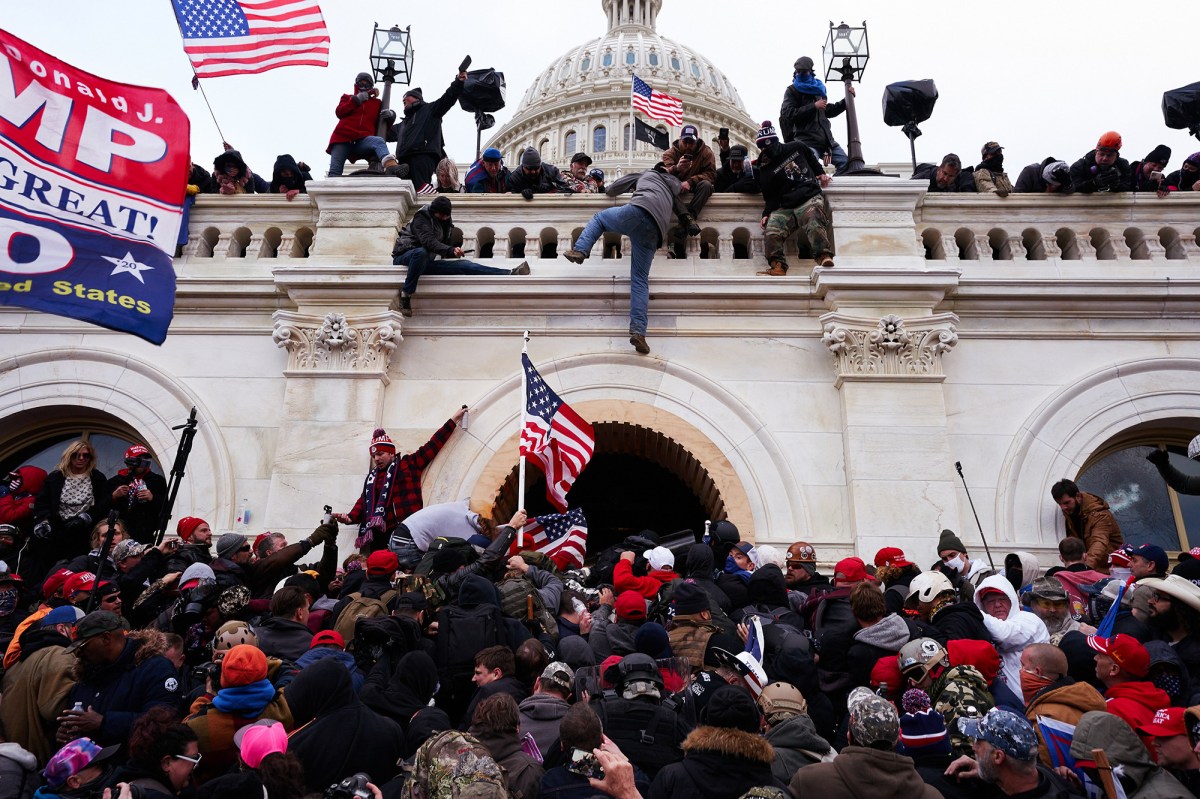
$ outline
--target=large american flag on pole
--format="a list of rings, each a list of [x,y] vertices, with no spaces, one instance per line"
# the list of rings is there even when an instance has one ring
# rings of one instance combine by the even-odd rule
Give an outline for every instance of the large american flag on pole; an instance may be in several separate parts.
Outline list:
[[[204,78],[262,72],[279,67],[299,65],[328,66],[330,39],[317,0],[172,0],[187,54],[197,77]]]
[[[683,106],[680,99],[652,89],[649,85],[634,75],[632,93],[632,107],[652,118],[661,120],[675,126],[682,125]]]
[[[520,456],[536,458],[540,462],[547,481],[547,498],[556,509],[563,512],[567,510],[566,494],[591,458],[594,450],[595,438],[592,426],[566,404],[549,388],[535,368],[527,355],[522,353],[522,365],[525,373],[526,401],[523,426],[520,437]]]
[[[524,542],[522,548],[513,543],[513,554],[519,549],[537,551],[545,554],[561,569],[583,567],[586,550],[587,523],[581,508],[574,508],[564,514],[554,514],[536,517],[526,523],[522,531]]]

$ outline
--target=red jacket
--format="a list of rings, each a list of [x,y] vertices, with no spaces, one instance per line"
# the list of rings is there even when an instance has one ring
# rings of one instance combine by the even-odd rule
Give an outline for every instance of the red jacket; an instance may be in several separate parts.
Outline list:
[[[392,500],[386,509],[385,522],[386,528],[389,532],[410,515],[423,507],[421,488],[421,480],[423,472],[433,460],[456,428],[455,421],[449,420],[436,432],[428,442],[412,453],[396,456],[397,465],[392,490]],[[353,523],[360,524],[368,519],[370,507],[364,515],[362,495],[348,514]]]
[[[359,106],[353,94],[343,94],[334,112],[339,120],[333,132],[326,152],[331,151],[333,144],[356,141],[367,136],[377,135],[377,126],[382,104],[379,98],[370,98]]]
[[[1168,707],[1171,702],[1169,695],[1149,681],[1134,681],[1111,686],[1105,693],[1107,711],[1125,720],[1137,732],[1139,726],[1152,722],[1156,711]]]
[[[644,577],[634,576],[632,572],[632,564],[624,559],[619,559],[613,570],[614,587],[617,593],[627,590],[638,591],[645,599],[652,599],[656,597],[661,586],[679,577],[671,570],[652,570]]]

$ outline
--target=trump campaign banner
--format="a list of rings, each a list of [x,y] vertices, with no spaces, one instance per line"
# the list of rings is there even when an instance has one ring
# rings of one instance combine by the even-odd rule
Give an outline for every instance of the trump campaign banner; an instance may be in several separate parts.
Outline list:
[[[0,304],[18,306],[80,320],[137,335],[158,345],[164,341],[173,314],[175,279],[172,258],[181,221],[189,166],[189,119],[166,91],[105,80],[64,62],[0,29]]]

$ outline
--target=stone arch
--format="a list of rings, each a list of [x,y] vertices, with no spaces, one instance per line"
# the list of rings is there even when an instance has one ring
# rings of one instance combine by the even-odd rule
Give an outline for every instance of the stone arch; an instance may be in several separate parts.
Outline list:
[[[1053,548],[1064,531],[1060,513],[1049,498],[1049,486],[1062,477],[1074,478],[1095,451],[1123,431],[1138,424],[1165,423],[1182,418],[1194,418],[1200,403],[1200,358],[1153,358],[1111,365],[1072,381],[1040,405],[1025,421],[1010,446],[1000,471],[997,487],[997,529],[1000,540],[1013,541],[1012,530],[1029,530],[1027,542]]]
[[[131,424],[160,458],[164,473],[169,475],[178,445],[178,433],[171,428],[186,422],[191,408],[197,408],[198,427],[172,516],[176,519],[192,511],[203,512],[214,527],[230,527],[233,521],[234,483],[231,458],[220,430],[198,397],[158,367],[123,353],[103,349],[40,350],[0,360],[0,421],[24,411],[58,405],[80,405],[110,414]]]
[[[762,420],[720,384],[675,363],[612,352],[570,356],[536,364],[540,372],[563,399],[589,421],[626,423],[663,433],[692,455],[710,477],[727,513],[748,539],[786,544],[811,527],[806,505],[784,456]],[[521,385],[516,373],[473,402],[469,434],[444,451],[428,470],[424,484],[427,503],[451,501],[467,496],[492,502],[516,461]]]

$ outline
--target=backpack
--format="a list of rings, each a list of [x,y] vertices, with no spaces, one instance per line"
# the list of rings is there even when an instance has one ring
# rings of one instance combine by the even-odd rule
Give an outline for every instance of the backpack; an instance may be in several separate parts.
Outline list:
[[[473,672],[475,654],[486,647],[500,644],[508,645],[505,623],[500,608],[490,604],[481,604],[471,608],[465,608],[455,605],[444,606],[438,612],[438,634],[436,638],[435,661],[450,677],[470,676]]]
[[[439,537],[434,540],[414,570],[415,575],[429,576],[432,572],[434,555],[443,548],[448,548],[461,550],[463,562],[470,564],[476,557],[474,547],[465,540],[456,538],[447,538]]]
[[[399,593],[422,593],[429,605],[429,611],[434,611],[447,601],[445,594],[436,581],[426,575],[414,574],[400,576],[395,584]]]
[[[525,624],[535,636],[543,632],[554,641],[558,641],[558,630],[556,618],[548,611],[538,590],[529,579],[518,573],[510,573],[496,585],[504,615],[518,620]]]
[[[387,605],[399,595],[395,589],[384,592],[379,598],[366,597],[360,592],[355,592],[349,595],[351,602],[342,610],[334,624],[335,631],[342,636],[344,641],[349,642],[354,638],[359,617],[373,618],[391,615]]]
[[[505,771],[478,740],[468,733],[452,730],[437,733],[422,744],[415,754],[411,767],[405,767],[410,773],[401,790],[401,799],[508,799]]]

